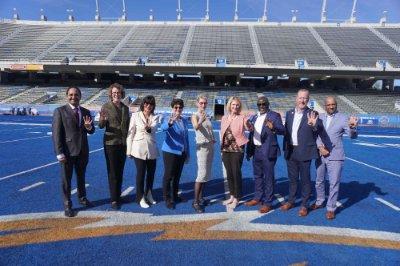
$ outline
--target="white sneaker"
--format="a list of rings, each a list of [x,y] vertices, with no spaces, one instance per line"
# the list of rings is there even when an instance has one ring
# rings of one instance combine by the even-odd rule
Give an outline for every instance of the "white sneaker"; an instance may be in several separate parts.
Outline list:
[[[143,208],[149,208],[150,207],[147,203],[144,197],[143,197],[140,202],[140,206]]]
[[[232,210],[236,208],[238,204],[238,201],[235,197],[234,200],[229,204],[227,206],[232,209]]]
[[[149,204],[153,204],[153,205],[157,203],[153,198],[151,190],[149,190],[146,197],[148,201],[149,202],[151,203]]]
[[[222,202],[224,203],[221,204],[226,205],[231,204],[233,202],[234,198],[233,196],[230,196],[230,198]]]

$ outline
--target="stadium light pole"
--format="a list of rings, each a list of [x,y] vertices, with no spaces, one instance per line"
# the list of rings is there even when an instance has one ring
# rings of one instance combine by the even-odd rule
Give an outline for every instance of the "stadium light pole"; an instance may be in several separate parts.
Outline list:
[[[386,24],[387,20],[387,12],[389,12],[385,10],[385,12],[384,10],[382,16],[380,20],[380,25],[384,26]]]
[[[291,10],[292,14],[292,20],[293,24],[295,22],[297,22],[297,16],[298,10]]]
[[[178,7],[176,11],[177,11],[177,21],[181,21],[182,19],[182,17],[181,13],[183,10],[181,8],[181,2],[182,1],[178,0]]]
[[[350,23],[355,23],[356,21],[356,8],[357,0],[354,0],[353,2],[352,13],[351,11]]]
[[[71,22],[73,22],[75,19],[73,15],[73,11],[75,10],[72,9],[66,9],[66,11],[68,14],[68,20]]]
[[[13,15],[13,19],[15,20],[19,20],[20,18],[17,12],[17,8],[14,7],[13,10],[14,11]]]
[[[96,10],[95,21],[99,21],[102,19],[100,18],[99,5],[98,0],[96,0]]]
[[[321,23],[323,23],[327,22],[327,13],[326,8],[327,4],[327,0],[323,0],[321,15]]]
[[[150,12],[149,19],[150,21],[154,21],[153,9],[150,9],[149,12]]]
[[[122,21],[127,21],[127,16],[126,7],[125,0],[122,0],[123,8],[123,14],[121,18]]]
[[[47,18],[44,14],[44,10],[42,7],[40,10],[40,20],[43,21],[47,21]]]
[[[267,0],[264,1],[264,6],[263,15],[261,20],[264,22],[268,21],[267,20]]]
[[[236,0],[235,3],[235,10],[234,17],[234,21],[238,21],[239,20],[238,9],[238,0]]]
[[[207,21],[211,20],[210,19],[209,12],[209,0],[207,0],[206,3],[206,12],[204,20]]]

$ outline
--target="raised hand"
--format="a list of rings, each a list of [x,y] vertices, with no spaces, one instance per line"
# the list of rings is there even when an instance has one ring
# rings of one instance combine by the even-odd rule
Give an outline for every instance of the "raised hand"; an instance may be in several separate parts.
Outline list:
[[[253,131],[254,130],[254,126],[253,125],[250,121],[251,120],[247,120],[245,124],[247,128],[249,131]]]
[[[358,122],[358,117],[354,116],[350,116],[348,123],[349,127],[351,128],[355,128],[357,126]]]
[[[309,125],[314,127],[316,125],[318,118],[319,117],[317,113],[313,111],[312,111],[308,113],[307,112],[308,125]]]
[[[273,124],[271,120],[267,119],[265,123],[266,126],[271,130],[274,128]]]
[[[107,113],[106,111],[102,110],[100,112],[100,118],[99,119],[103,121],[107,121],[108,118]]]
[[[173,124],[175,120],[176,121],[177,120],[179,115],[175,113],[171,113],[171,115],[169,119],[169,123],[168,121],[169,124]]]
[[[85,128],[89,130],[90,129],[92,128],[92,120],[91,116],[85,116],[83,117],[84,123]]]

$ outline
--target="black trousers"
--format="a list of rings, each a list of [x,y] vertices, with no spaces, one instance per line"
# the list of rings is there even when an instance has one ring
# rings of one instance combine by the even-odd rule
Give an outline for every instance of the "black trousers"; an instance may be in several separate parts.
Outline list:
[[[287,161],[287,168],[290,185],[289,183],[289,197],[288,202],[294,204],[296,197],[298,180],[300,176],[301,190],[302,200],[301,207],[308,207],[308,201],[310,197],[311,193],[311,181],[310,170],[311,160],[305,161],[300,161],[296,160],[291,156]]]
[[[164,169],[163,186],[163,197],[166,202],[171,201],[177,201],[178,196],[179,183],[184,163],[186,158],[186,154],[178,155],[167,152],[163,152]]]
[[[243,161],[244,155],[244,153],[240,152],[222,152],[222,159],[224,166],[226,170],[228,185],[230,193],[230,195],[234,196],[236,199],[240,199],[242,192],[242,174],[241,169]]]
[[[88,163],[88,154],[83,155],[67,157],[67,161],[64,163],[60,163],[61,167],[62,190],[63,194],[64,207],[72,207],[71,198],[71,181],[73,174],[74,168],[77,178],[77,192],[78,198],[86,197],[85,178],[86,167]]]
[[[112,202],[116,202],[120,201],[120,198],[123,178],[123,174],[126,158],[126,146],[122,145],[104,145],[104,149],[107,167],[109,188],[111,200]]]
[[[136,166],[136,201],[138,204],[143,197],[143,195],[147,195],[148,192],[152,190],[153,186],[154,178],[156,167],[156,159],[148,160],[144,160],[134,157],[134,161]],[[145,176],[147,173],[146,184],[144,189],[144,182]]]

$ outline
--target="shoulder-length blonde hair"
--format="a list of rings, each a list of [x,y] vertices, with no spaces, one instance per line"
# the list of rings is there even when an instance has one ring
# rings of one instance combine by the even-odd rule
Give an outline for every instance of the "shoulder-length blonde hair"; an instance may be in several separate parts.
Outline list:
[[[242,110],[242,104],[240,98],[236,96],[231,96],[233,97],[230,97],[226,106],[226,110],[229,114],[231,113],[230,108],[233,101],[237,101],[239,104],[239,109],[238,114],[240,114]]]
[[[122,85],[118,83],[114,83],[110,85],[108,89],[108,93],[109,99],[112,99],[112,90],[113,88],[117,88],[121,94],[121,98],[124,99],[125,97],[125,92]]]

